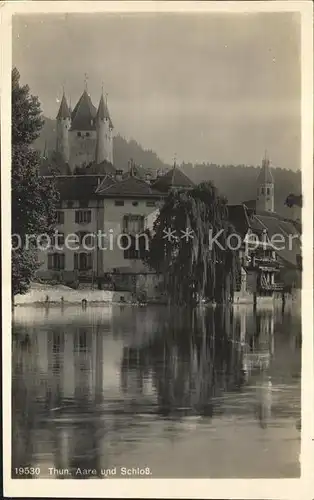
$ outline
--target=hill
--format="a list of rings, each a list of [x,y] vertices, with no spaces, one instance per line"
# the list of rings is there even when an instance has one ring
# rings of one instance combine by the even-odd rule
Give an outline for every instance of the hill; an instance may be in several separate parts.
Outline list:
[[[259,171],[259,167],[240,165],[218,165],[210,163],[193,165],[190,163],[184,163],[180,166],[184,172],[190,179],[196,183],[210,180],[228,200],[230,204],[236,204],[246,200],[255,199],[256,195],[256,181]],[[128,162],[131,157],[137,165],[141,165],[146,169],[153,171],[170,168],[170,165],[164,163],[154,151],[144,149],[133,139],[128,141],[119,135],[114,138],[113,148],[114,166],[118,169],[127,170]],[[296,172],[276,167],[272,170],[275,182],[275,210],[284,216],[289,217],[291,210],[283,204],[290,193],[301,194],[301,171]],[[56,124],[54,120],[45,117],[45,123],[41,135],[35,143],[35,147],[42,153],[46,150],[47,153],[54,151],[55,147]]]

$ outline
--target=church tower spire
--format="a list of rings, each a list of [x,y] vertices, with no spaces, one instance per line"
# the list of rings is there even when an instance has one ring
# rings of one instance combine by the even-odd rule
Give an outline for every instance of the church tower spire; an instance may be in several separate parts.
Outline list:
[[[57,152],[65,163],[69,163],[70,150],[69,149],[69,131],[71,124],[71,116],[64,91],[63,89],[63,93],[58,113],[56,118],[57,122],[57,139],[56,150]]]
[[[257,182],[257,201],[256,205],[257,211],[261,211],[274,212],[274,180],[271,172],[270,161],[266,150],[264,156],[262,163],[261,171],[258,177]]]
[[[109,113],[107,105],[107,93],[105,98],[104,96],[103,87],[96,116],[96,133],[97,137],[96,142],[96,148],[95,159],[97,164],[107,161],[113,164],[113,141],[112,137],[113,125]]]

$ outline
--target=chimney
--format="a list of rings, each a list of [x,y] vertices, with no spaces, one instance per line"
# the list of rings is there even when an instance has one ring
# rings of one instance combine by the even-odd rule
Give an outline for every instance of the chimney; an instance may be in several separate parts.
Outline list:
[[[118,182],[122,181],[123,171],[124,170],[116,170],[115,177],[116,181],[118,181]]]
[[[152,179],[152,177],[151,172],[147,171],[149,172],[146,172],[145,177],[145,181],[148,183],[150,183]]]

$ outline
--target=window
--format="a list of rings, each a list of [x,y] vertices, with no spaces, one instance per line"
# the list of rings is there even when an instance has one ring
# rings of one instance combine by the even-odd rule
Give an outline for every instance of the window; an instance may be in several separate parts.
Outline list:
[[[137,259],[141,259],[144,257],[146,249],[145,246],[146,240],[144,237],[136,238],[133,236],[131,236],[131,243],[130,248],[127,248],[129,244],[130,244],[129,238],[125,237],[123,237],[121,243],[123,247],[128,249],[124,250],[124,259],[134,260]]]
[[[57,211],[56,214],[57,224],[64,224],[64,212],[62,211]]]
[[[76,233],[78,237],[80,246],[81,245],[88,245],[88,246],[92,245],[93,241],[93,239],[91,233],[86,232],[82,231],[80,231]]]
[[[65,255],[60,253],[54,253],[52,254],[48,254],[48,269],[51,270],[64,270],[65,266]]]
[[[61,246],[64,245],[65,238],[64,237],[64,233],[60,232],[57,232],[55,235],[55,245]]]
[[[138,206],[138,201],[133,201],[132,204],[134,206]]]
[[[90,133],[88,131],[86,134],[86,137],[89,137],[90,135]]]
[[[147,201],[146,204],[147,207],[155,207],[156,205],[155,201]]]
[[[128,233],[133,233],[139,234],[144,231],[144,216],[140,215],[135,215],[129,214],[131,215],[125,215],[123,218],[123,232]]]
[[[91,210],[80,210],[75,212],[75,223],[81,224],[84,223],[90,223],[91,221]]]
[[[72,201],[68,201],[67,204],[67,208],[71,209],[72,207],[73,209],[74,203],[73,201]]]
[[[77,132],[77,136],[80,137],[81,137],[81,132]]]
[[[92,269],[92,253],[81,252],[79,253],[75,253],[74,256],[74,269],[77,270],[86,271]]]
[[[124,206],[124,200],[115,200],[115,206]]]
[[[264,192],[264,187],[262,187],[261,189],[261,193],[263,196]]]
[[[269,195],[270,195],[270,189],[268,186],[266,189],[266,194]]]

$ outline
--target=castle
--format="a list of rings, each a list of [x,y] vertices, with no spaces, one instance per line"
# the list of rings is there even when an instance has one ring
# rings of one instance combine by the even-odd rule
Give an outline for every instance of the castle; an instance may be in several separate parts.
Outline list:
[[[103,286],[109,275],[115,277],[115,289],[125,290],[130,288],[134,276],[146,275],[145,281],[150,273],[142,259],[144,251],[136,246],[136,235],[151,228],[169,191],[194,188],[194,184],[175,163],[170,171],[154,176],[147,165],[142,171],[142,177],[134,162],[130,161],[128,171],[115,170],[113,155],[113,125],[106,100],[102,91],[97,110],[94,106],[86,87],[72,112],[63,93],[56,120],[56,151],[53,159],[46,159],[46,170],[41,174],[49,176],[54,173],[60,195],[60,201],[57,212],[57,230],[62,242],[70,234],[78,236],[75,251],[65,246],[61,249],[53,247],[40,253],[41,266],[38,275],[44,279],[53,279],[67,283],[97,283]],[[293,222],[283,218],[274,212],[275,185],[269,158],[265,152],[257,182],[255,199],[228,208],[230,222],[243,240],[251,233],[257,234],[261,242],[265,233],[269,239],[275,234],[294,234],[297,230]],[[293,249],[276,251],[268,244],[248,253],[244,248],[240,250],[242,265],[241,289],[245,294],[253,288],[261,295],[270,295],[281,288],[278,279],[286,284],[298,282],[300,273],[300,245],[296,240]],[[86,245],[85,237],[90,239],[100,231],[112,236],[114,251],[100,248],[96,245]],[[119,244],[121,235],[129,235],[129,244],[124,248]],[[153,295],[157,284],[152,277]]]
[[[56,152],[61,162],[69,166],[69,173],[74,174],[76,168],[85,167],[92,164],[100,165],[104,162],[113,163],[113,124],[108,110],[107,101],[102,92],[97,110],[93,104],[86,87],[83,93],[72,111],[68,105],[64,91],[61,101],[58,113],[56,118],[57,122]]]

